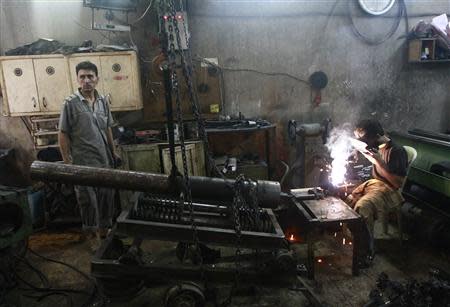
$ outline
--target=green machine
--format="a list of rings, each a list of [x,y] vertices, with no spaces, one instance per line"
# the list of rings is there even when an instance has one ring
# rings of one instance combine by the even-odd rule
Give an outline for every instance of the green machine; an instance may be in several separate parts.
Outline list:
[[[21,188],[2,186],[0,184],[0,251],[17,245],[24,242],[32,232],[32,220],[30,210],[28,203],[28,190]]]
[[[402,210],[407,228],[422,232],[422,236],[425,234],[424,238],[430,242],[450,249],[450,135],[436,133],[420,130],[411,130],[407,134],[394,132],[388,134],[398,145],[410,146],[416,149],[417,153],[417,157],[410,167],[402,192],[406,200]]]

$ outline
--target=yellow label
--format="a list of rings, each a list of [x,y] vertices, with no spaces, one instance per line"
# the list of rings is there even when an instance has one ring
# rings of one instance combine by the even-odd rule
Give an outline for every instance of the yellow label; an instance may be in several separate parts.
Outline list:
[[[220,104],[211,104],[210,107],[210,112],[213,113],[219,113],[220,110],[219,105]]]

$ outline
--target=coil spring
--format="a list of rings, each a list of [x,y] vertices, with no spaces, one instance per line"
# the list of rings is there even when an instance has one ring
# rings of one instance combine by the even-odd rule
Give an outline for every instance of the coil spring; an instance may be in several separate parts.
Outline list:
[[[159,222],[174,223],[180,223],[183,215],[183,204],[174,198],[168,198],[167,196],[163,196],[146,194],[146,195],[140,197],[139,200],[134,208],[131,212],[130,217],[134,219]],[[274,229],[272,222],[268,213],[260,209],[255,213],[255,209],[246,206],[244,207],[240,207],[238,212],[241,224],[241,229],[244,231],[248,231],[273,233]]]
[[[165,197],[161,197],[156,195],[145,195],[140,198],[137,204],[134,209],[131,213],[131,218],[136,219],[151,221],[178,222],[181,218],[182,208],[180,212],[180,204],[174,199],[169,198]]]

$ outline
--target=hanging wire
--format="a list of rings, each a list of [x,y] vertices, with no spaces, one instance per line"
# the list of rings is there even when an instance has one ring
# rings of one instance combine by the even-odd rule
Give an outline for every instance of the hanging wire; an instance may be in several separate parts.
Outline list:
[[[352,14],[351,5],[354,1],[347,1],[348,5],[348,16],[351,24],[352,30],[356,37],[365,44],[373,46],[382,44],[393,36],[397,30],[401,21],[403,15],[406,14],[406,8],[404,0],[399,0],[399,3],[397,13],[395,20],[393,24],[387,33],[382,37],[378,39],[371,38],[362,33],[356,26]]]

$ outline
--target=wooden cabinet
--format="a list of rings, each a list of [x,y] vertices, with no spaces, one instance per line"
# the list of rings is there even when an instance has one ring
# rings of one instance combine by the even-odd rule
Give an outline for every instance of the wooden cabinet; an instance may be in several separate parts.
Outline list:
[[[123,169],[127,170],[147,172],[157,173],[161,173],[161,164],[159,144],[134,144],[130,145],[120,145],[120,153],[123,163]]]
[[[194,89],[197,93],[200,112],[205,119],[217,119],[220,113],[222,106],[222,98],[220,76],[220,72],[216,69],[212,67],[202,67],[199,65],[193,65],[193,73]],[[150,122],[162,122],[166,121],[166,107],[164,85],[162,71],[159,64],[164,63],[164,59],[159,56],[153,60],[152,69],[150,75],[150,89],[146,94],[148,95],[144,111],[144,119]],[[183,113],[184,120],[189,120],[194,119],[189,93],[185,81],[182,70],[177,70],[181,106]],[[174,95],[173,100],[173,107],[176,108]]]
[[[6,57],[1,59],[1,77],[2,91],[4,99],[4,115],[23,115],[60,113],[61,101],[71,93],[71,87],[68,81],[67,66],[65,59],[58,57],[51,56],[48,58],[38,58],[10,59]]]
[[[3,98],[3,114],[7,116],[50,115],[58,114],[65,98],[78,89],[78,85],[75,66],[82,61],[89,61],[97,65],[99,74],[99,80],[97,88],[100,94],[107,96],[111,106],[111,111],[124,111],[142,109],[142,97],[137,57],[135,51],[126,51],[124,52],[113,52],[72,54],[68,56],[58,55],[44,55],[0,57],[0,82]]]
[[[201,141],[196,141],[194,142],[186,142],[185,146],[186,150],[186,158],[188,175],[193,176],[206,176],[205,160],[203,142]],[[172,164],[170,158],[170,148],[163,148],[161,152],[162,158],[163,173],[167,174],[171,173]],[[175,163],[179,171],[183,174],[183,162],[182,157],[181,146],[175,146]]]
[[[119,146],[123,164],[122,168],[126,170],[170,174],[172,165],[170,159],[169,143],[154,143],[152,144],[143,144],[121,145]],[[188,172],[190,176],[205,176],[206,172],[205,163],[204,147],[202,141],[186,141],[186,153]],[[178,144],[175,148],[175,162],[179,171],[183,173],[183,167],[181,150],[181,146]]]

